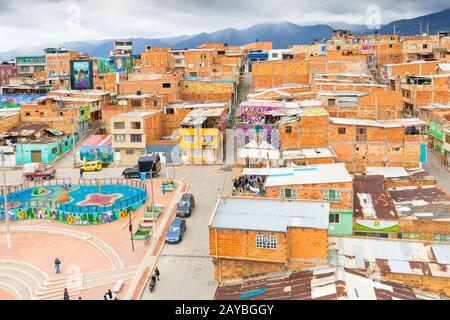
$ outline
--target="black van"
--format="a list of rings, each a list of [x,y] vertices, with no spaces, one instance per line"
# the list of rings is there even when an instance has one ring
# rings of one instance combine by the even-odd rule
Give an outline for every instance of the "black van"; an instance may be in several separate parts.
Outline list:
[[[148,156],[141,156],[138,161],[137,165],[131,168],[127,168],[123,170],[122,175],[126,178],[140,178],[140,172],[147,172],[147,178],[150,178],[150,170],[152,169],[153,176],[158,175],[161,169],[161,165],[160,156],[157,154],[153,154]]]
[[[149,154],[151,155],[144,156],[140,156],[138,160],[138,164],[139,172],[152,172],[154,176],[155,175],[159,174],[161,170],[161,162],[159,154]]]
[[[187,193],[182,195],[180,202],[179,202],[176,210],[176,214],[178,217],[182,217],[182,218],[191,216],[192,212],[193,207],[194,209],[195,204],[195,200],[193,195]]]

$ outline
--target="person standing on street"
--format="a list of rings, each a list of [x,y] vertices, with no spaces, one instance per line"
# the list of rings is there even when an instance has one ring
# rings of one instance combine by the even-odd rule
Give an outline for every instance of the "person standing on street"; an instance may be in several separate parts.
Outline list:
[[[68,293],[67,288],[65,288],[64,291],[64,300],[70,300],[70,297]]]
[[[160,272],[157,266],[156,265],[155,271],[155,275],[158,281],[160,280]]]
[[[55,273],[58,274],[60,273],[60,267],[61,261],[57,258],[56,258],[54,263]]]
[[[84,178],[83,177],[83,175],[84,171],[82,167],[80,167],[80,179]]]

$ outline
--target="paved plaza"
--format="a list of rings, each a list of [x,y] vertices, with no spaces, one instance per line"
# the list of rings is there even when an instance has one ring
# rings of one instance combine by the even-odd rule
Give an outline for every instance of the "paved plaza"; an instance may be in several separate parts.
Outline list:
[[[164,205],[165,211],[156,224],[156,239],[134,240],[134,252],[130,238],[128,217],[112,222],[100,225],[81,226],[65,224],[48,220],[26,220],[11,223],[12,245],[8,250],[5,234],[7,228],[4,224],[0,226],[0,299],[62,299],[64,288],[68,288],[71,299],[102,299],[105,292],[121,282],[122,286],[117,296],[118,299],[211,299],[215,292],[217,285],[213,280],[213,265],[209,256],[208,237],[208,222],[212,211],[220,193],[230,194],[231,171],[219,166],[175,166],[162,170],[159,177],[154,180],[155,203]],[[164,243],[165,231],[175,215],[175,207],[182,193],[187,191],[196,197],[196,205],[192,217],[187,219],[187,231],[182,242],[176,245],[168,245]],[[85,173],[85,179],[106,178],[121,178],[122,168],[110,167],[99,172]],[[163,275],[155,290],[151,295],[147,287],[149,274],[157,264]],[[148,203],[130,215],[134,231],[143,217],[144,208],[152,202],[150,181],[148,181]],[[57,178],[67,178],[78,179],[79,173],[77,169],[66,167],[61,168],[57,164]],[[167,177],[177,181],[177,189],[162,196],[161,183]],[[22,182],[20,170],[7,171],[7,183],[18,184]],[[55,274],[53,263],[56,256],[61,262],[61,274]],[[230,190],[223,190],[224,185]]]

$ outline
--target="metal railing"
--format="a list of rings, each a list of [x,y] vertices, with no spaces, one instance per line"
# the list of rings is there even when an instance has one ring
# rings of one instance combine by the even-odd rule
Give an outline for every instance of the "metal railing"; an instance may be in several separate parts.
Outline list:
[[[36,200],[22,201],[21,207],[30,208],[44,208],[56,209],[69,212],[78,213],[86,213],[111,211],[123,209],[138,203],[147,199],[147,186],[145,183],[138,180],[112,178],[98,179],[78,179],[65,178],[61,179],[45,180],[27,182],[17,185],[8,186],[9,201],[15,201],[10,195],[17,192],[38,187],[71,185],[90,186],[95,186],[110,185],[128,185],[142,189],[144,192],[122,200],[115,200],[113,204],[105,206],[99,205],[95,205],[81,206],[61,203],[55,200]],[[3,203],[0,207],[0,211],[3,211]],[[3,198],[3,189],[0,193]]]

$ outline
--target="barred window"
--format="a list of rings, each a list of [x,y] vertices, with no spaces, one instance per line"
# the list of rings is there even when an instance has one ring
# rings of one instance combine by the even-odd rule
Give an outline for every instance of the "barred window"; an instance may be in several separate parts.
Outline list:
[[[277,247],[277,237],[275,236],[257,235],[256,238],[256,247],[259,248],[272,249],[276,249]]]
[[[325,190],[323,193],[323,199],[327,201],[336,203],[337,202],[341,202],[341,191],[339,190]]]

